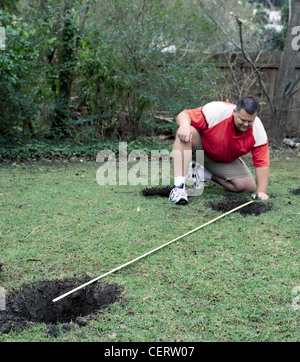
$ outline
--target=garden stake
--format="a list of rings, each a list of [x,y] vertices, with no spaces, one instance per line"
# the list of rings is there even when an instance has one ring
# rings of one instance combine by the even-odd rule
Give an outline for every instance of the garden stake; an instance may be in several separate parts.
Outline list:
[[[111,271],[105,273],[83,284],[64,294],[52,300],[52,302],[56,302],[77,291],[95,282],[100,279],[104,278],[104,277],[121,269],[147,256],[180,239],[191,234],[204,227],[233,212],[254,202],[253,200],[250,201],[245,203],[229,211],[198,227],[172,240],[146,253],[120,266],[111,270]]]

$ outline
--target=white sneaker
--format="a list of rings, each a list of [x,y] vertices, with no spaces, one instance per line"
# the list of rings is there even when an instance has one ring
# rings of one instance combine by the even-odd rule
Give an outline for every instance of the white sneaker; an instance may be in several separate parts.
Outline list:
[[[204,170],[205,170],[203,166],[193,161],[189,165],[187,173],[187,184],[189,180],[192,184],[194,189],[196,189],[200,190],[204,188],[204,184],[205,180],[204,175]]]
[[[173,203],[182,205],[183,204],[187,204],[188,202],[188,194],[182,183],[182,185],[179,187],[174,186],[171,191],[170,193],[169,200],[171,200]]]

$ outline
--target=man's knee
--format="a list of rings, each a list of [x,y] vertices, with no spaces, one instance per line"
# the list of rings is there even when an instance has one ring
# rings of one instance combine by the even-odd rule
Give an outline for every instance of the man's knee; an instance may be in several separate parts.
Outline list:
[[[176,135],[175,140],[172,148],[183,149],[191,148],[193,152],[193,153],[197,150],[202,150],[203,148],[201,138],[199,133],[191,124],[190,129],[192,135],[192,139],[191,142],[183,142],[178,135],[178,130],[176,131]]]
[[[254,180],[253,177],[245,177],[247,178],[242,178],[233,180],[231,181],[235,188],[235,191],[238,192],[254,192],[256,188],[256,185]]]

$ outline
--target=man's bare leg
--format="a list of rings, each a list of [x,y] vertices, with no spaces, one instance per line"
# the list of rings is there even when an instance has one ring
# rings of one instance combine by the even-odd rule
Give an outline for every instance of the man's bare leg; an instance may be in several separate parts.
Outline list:
[[[185,142],[181,141],[177,135],[172,149],[173,163],[174,177],[180,176],[185,177],[186,176],[188,167],[192,159],[192,154],[198,147],[200,139],[200,136],[197,130],[191,125],[192,134],[193,134],[191,142]]]
[[[237,179],[233,180],[227,181],[222,178],[215,175],[212,175],[212,181],[213,181],[219,184],[225,188],[231,191],[236,192],[254,192],[256,188],[256,185],[253,177],[251,176]]]

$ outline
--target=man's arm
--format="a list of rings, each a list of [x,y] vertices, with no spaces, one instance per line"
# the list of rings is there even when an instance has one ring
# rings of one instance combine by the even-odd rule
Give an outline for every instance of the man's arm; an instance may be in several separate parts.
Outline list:
[[[269,180],[269,166],[265,166],[267,167],[257,167],[255,168],[257,187],[257,192],[258,198],[264,200],[268,200],[267,189],[268,184]]]
[[[176,121],[176,122],[179,127],[177,133],[178,136],[181,141],[186,143],[192,141],[191,124],[191,119],[189,115],[185,112],[182,112],[177,116]]]

